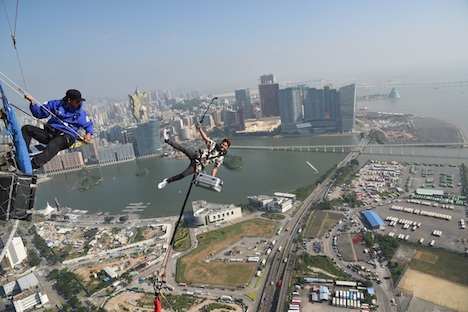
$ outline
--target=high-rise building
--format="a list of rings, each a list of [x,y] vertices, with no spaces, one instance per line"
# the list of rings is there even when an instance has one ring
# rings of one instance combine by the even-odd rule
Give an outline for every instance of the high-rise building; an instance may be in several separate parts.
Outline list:
[[[64,171],[75,170],[79,170],[85,166],[82,153],[81,151],[74,151],[69,153],[65,152],[61,152],[55,156],[48,162],[44,164],[43,169],[45,173],[55,173]]]
[[[244,112],[244,109],[242,108],[238,108],[237,113],[238,113],[239,121],[239,130],[244,131],[246,128]]]
[[[103,165],[116,163],[118,162],[131,161],[135,159],[135,155],[133,146],[130,142],[125,144],[112,144],[108,146],[98,148],[99,164]]]
[[[331,89],[330,86],[325,86],[324,88],[325,104],[325,118],[327,119],[336,120],[340,120],[340,106],[338,94],[338,90],[334,89]]]
[[[193,139],[194,137],[194,131],[192,131],[192,127],[186,126],[184,126],[184,127],[180,129],[180,136],[181,140],[186,140]]]
[[[266,74],[268,75],[264,75],[260,76],[260,84],[271,84],[276,83],[276,76],[273,74]]]
[[[226,109],[224,112],[224,119],[225,125],[233,127],[238,127],[239,125],[239,118],[238,113],[236,110],[230,109]]]
[[[101,140],[97,139],[93,139],[93,143],[91,144],[84,144],[69,151],[72,152],[81,152],[83,161],[85,164],[90,165],[97,163],[97,149],[101,143]]]
[[[320,89],[312,88],[304,88],[304,121],[320,120],[325,119],[325,99],[324,90]]]
[[[261,109],[262,116],[265,117],[279,116],[279,99],[278,95],[279,91],[279,83],[274,83],[259,84],[259,93]],[[274,81],[274,79],[263,79],[262,76],[260,81],[265,82]]]
[[[337,131],[347,132],[353,130],[355,122],[354,120],[355,108],[355,84],[338,89],[333,89],[329,86],[325,86],[323,89],[319,89],[306,87],[303,88],[303,105],[304,119],[305,123],[301,125],[301,132],[309,130],[315,133],[319,133]],[[282,123],[290,122],[284,114],[287,110],[284,107],[286,89],[280,90],[281,114]],[[289,132],[294,131],[294,127],[287,127],[283,124],[282,129]]]
[[[353,85],[346,86],[339,89],[339,97],[341,120],[341,132],[348,132],[353,130],[355,123],[355,117],[356,95],[356,91],[355,84],[351,84]]]
[[[183,119],[182,119],[179,117],[175,117],[174,119],[170,121],[170,123],[176,133],[180,133],[180,131],[184,126],[184,124]]]
[[[124,142],[122,134],[123,129],[122,128],[120,125],[118,125],[111,127],[108,131],[107,140],[110,142],[118,142],[122,143]]]
[[[136,152],[137,157],[156,155],[161,152],[161,142],[159,132],[159,123],[156,119],[145,123],[138,124],[135,134],[136,144],[137,147]]]
[[[282,126],[294,125],[303,121],[302,114],[303,96],[302,87],[292,87],[280,90],[279,91],[279,101],[281,122]]]
[[[154,103],[159,101],[159,96],[158,91],[153,91],[151,92],[150,93],[150,101]]]
[[[215,125],[219,125],[222,124],[222,115],[221,117],[222,112],[220,108],[216,108],[213,113],[213,117]]]
[[[250,107],[252,104],[252,102],[249,88],[245,89],[235,90],[235,94],[236,102],[237,106],[244,108],[246,107]]]
[[[243,110],[243,118],[252,118],[254,117],[252,100],[249,88],[245,89],[235,90],[236,104],[238,108]]]
[[[129,101],[132,114],[132,115],[137,123],[140,123],[148,121],[149,107],[149,94],[146,92],[142,93],[141,94],[137,88],[134,94],[129,94]]]

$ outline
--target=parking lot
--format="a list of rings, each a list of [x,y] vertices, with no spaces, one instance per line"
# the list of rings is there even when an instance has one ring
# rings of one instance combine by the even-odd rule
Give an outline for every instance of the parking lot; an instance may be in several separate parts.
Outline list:
[[[462,189],[461,183],[460,168],[453,166],[442,166],[431,164],[413,164],[402,167],[399,183],[404,190],[397,198],[385,198],[369,207],[374,210],[386,224],[385,229],[378,231],[386,235],[393,233],[393,237],[405,237],[403,239],[416,243],[427,245],[434,241],[433,247],[439,247],[463,253],[468,245],[468,236],[466,229],[462,229],[460,221],[466,218],[467,209],[465,205],[456,204],[456,200],[445,204],[439,201],[432,200],[438,196],[421,195],[416,199],[410,200],[411,195],[418,189],[429,192],[444,191],[444,197],[451,195],[461,195]],[[391,220],[386,220],[389,216],[398,221],[391,224]]]

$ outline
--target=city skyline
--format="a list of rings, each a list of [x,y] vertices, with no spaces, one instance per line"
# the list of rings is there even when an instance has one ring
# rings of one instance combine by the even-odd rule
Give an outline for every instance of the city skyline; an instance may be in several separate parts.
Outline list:
[[[41,101],[62,97],[68,88],[78,88],[87,99],[103,97],[124,97],[136,88],[146,91],[169,89],[177,96],[179,91],[198,90],[207,93],[220,93],[248,88],[257,89],[260,75],[274,73],[280,83],[297,83],[314,80],[340,80],[351,82],[392,79],[435,81],[465,80],[468,69],[468,43],[464,29],[468,29],[468,4],[463,1],[352,1],[317,2],[301,0],[288,3],[281,1],[238,2],[234,3],[189,2],[113,1],[66,3],[58,1],[20,3],[16,16],[16,3],[8,3],[1,9],[0,40],[4,52],[0,64],[0,71]],[[11,33],[16,35],[17,51],[13,48]],[[17,95],[13,94],[11,101],[19,102]]]

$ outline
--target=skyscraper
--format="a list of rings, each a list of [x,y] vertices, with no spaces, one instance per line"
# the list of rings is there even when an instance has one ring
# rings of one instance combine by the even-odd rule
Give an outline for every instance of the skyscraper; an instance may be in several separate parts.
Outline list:
[[[265,117],[280,116],[279,105],[279,84],[275,82],[276,78],[272,73],[268,75],[262,75],[260,78],[259,93],[261,109],[262,116]]]
[[[280,114],[282,126],[293,125],[302,122],[302,106],[303,98],[302,87],[293,87],[279,90],[279,98]]]
[[[236,102],[237,106],[244,108],[252,105],[251,97],[249,88],[245,89],[235,90],[235,94]]]
[[[236,104],[238,109],[242,109],[243,111],[243,118],[250,118],[254,117],[253,113],[254,109],[253,108],[251,96],[249,87],[248,89],[244,89],[236,90],[235,92]]]
[[[310,131],[316,133],[339,131],[346,132],[350,131],[354,128],[355,100],[355,84],[338,89],[333,89],[329,86],[325,86],[323,89],[319,89],[306,87],[303,88],[303,99],[304,121],[309,124]],[[282,124],[286,121],[283,111],[283,104],[281,104],[281,114]],[[282,127],[283,130],[291,131],[295,128],[292,127]],[[284,102],[283,95],[281,95],[281,102]],[[280,94],[283,94],[284,90],[280,90]],[[304,132],[305,125],[301,125]]]
[[[325,86],[324,88],[325,106],[325,117],[326,119],[335,120],[340,120],[341,118],[340,110],[340,106],[338,94],[338,90],[334,89],[331,89],[330,86]]]
[[[346,86],[339,89],[339,97],[341,120],[341,132],[348,132],[353,130],[355,123],[355,114],[356,92],[355,84],[351,84],[353,85]]]
[[[129,101],[132,114],[132,115],[137,123],[140,123],[148,121],[149,105],[149,94],[146,92],[142,93],[141,94],[137,88],[134,94],[129,94]]]
[[[267,74],[269,75],[264,75],[260,76],[260,84],[269,84],[276,83],[276,76],[273,74]]]
[[[320,120],[325,119],[325,97],[323,89],[309,88],[304,88],[304,121]]]
[[[160,153],[161,147],[161,142],[159,132],[159,123],[157,120],[153,120],[146,123],[138,124],[135,135],[137,150],[135,151],[136,155],[140,157],[145,156],[155,155]]]

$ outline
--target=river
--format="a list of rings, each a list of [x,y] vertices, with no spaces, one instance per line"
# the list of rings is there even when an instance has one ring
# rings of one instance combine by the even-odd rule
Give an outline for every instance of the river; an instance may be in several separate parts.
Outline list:
[[[36,207],[41,210],[48,201],[52,205],[56,196],[61,205],[77,209],[87,210],[91,213],[100,212],[120,213],[131,203],[141,203],[148,206],[141,215],[147,217],[158,217],[178,214],[190,185],[191,177],[172,183],[160,191],[157,187],[158,182],[183,170],[189,164],[188,160],[172,159],[153,157],[130,162],[94,168],[90,174],[102,176],[103,181],[87,190],[82,192],[78,190],[81,179],[77,173],[55,175],[51,180],[38,184]],[[211,202],[227,204],[247,203],[247,196],[256,195],[271,195],[275,192],[288,192],[302,186],[313,184],[321,176],[306,164],[306,160],[312,163],[320,172],[324,172],[339,162],[345,155],[338,153],[332,154],[305,152],[288,152],[261,150],[232,150],[229,154],[242,157],[244,161],[244,168],[235,171],[220,167],[217,176],[224,181],[224,189],[219,193],[196,187],[192,188],[188,206],[194,200],[204,199]],[[235,144],[278,145],[310,145],[327,143],[331,144],[354,144],[357,140],[352,136],[333,137],[262,138],[236,140]],[[145,176],[139,176],[135,174],[145,168],[151,172]]]
[[[102,176],[103,182],[83,192],[78,190],[81,180],[77,173],[71,173],[56,175],[50,180],[39,184],[36,194],[36,209],[43,209],[48,201],[52,206],[56,197],[61,205],[75,209],[87,210],[91,213],[103,213],[120,214],[130,203],[141,203],[147,207],[139,214],[143,217],[156,217],[178,215],[183,203],[191,181],[190,177],[171,184],[162,190],[157,189],[157,183],[166,177],[171,176],[181,171],[188,165],[188,161],[155,157],[130,162],[100,167],[92,169],[92,174]],[[226,204],[238,204],[247,202],[247,196],[256,195],[271,195],[275,192],[289,192],[299,187],[314,184],[322,174],[342,160],[345,155],[338,153],[320,153],[301,151],[240,150],[232,149],[229,154],[243,157],[245,167],[238,171],[232,171],[222,167],[216,175],[224,181],[224,190],[218,194],[201,188],[193,187],[186,206],[191,205],[191,201],[204,199],[210,202]],[[365,106],[372,111],[410,113],[418,116],[438,118],[451,123],[467,134],[468,128],[466,121],[468,114],[468,85],[455,87],[428,88],[418,87],[405,87],[397,88],[401,96],[398,100],[383,99],[374,101],[359,101],[356,106],[361,109]],[[306,136],[281,138],[275,137],[233,138],[233,145],[256,145],[261,146],[355,144],[358,140],[353,136]],[[387,95],[392,87],[377,88],[357,90],[358,95],[383,93]],[[151,172],[145,176],[139,176],[135,174],[145,168]],[[307,165],[306,160],[311,163],[321,172],[317,174]],[[388,156],[376,156],[372,158],[388,159]],[[370,156],[361,156],[358,160],[363,161]],[[391,159],[409,159],[395,156]],[[426,161],[436,160],[435,156]],[[429,156],[433,151],[428,151]]]

